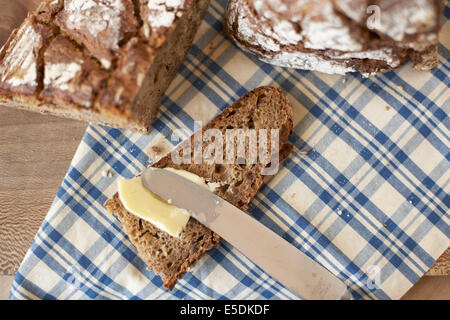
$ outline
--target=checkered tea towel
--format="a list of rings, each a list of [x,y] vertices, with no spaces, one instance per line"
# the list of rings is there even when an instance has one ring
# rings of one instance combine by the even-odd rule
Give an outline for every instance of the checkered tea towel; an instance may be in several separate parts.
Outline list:
[[[407,65],[395,71],[368,78],[355,74],[342,76],[274,67],[242,52],[224,36],[222,22],[226,0],[213,0],[189,54],[163,100],[161,111],[148,136],[128,131],[99,126],[89,126],[76,153],[62,185],[15,278],[10,299],[299,299],[225,241],[205,255],[172,291],[164,290],[160,277],[149,271],[124,233],[118,220],[107,212],[103,205],[117,190],[117,178],[131,178],[151,163],[155,145],[167,153],[176,143],[169,138],[175,130],[183,130],[187,136],[193,131],[195,119],[206,122],[249,90],[261,85],[271,85],[282,88],[292,104],[295,130],[289,141],[296,147],[277,175],[266,182],[251,204],[249,211],[254,217],[307,254],[349,285],[356,299],[398,299],[422,276],[449,245],[449,192],[450,24],[450,7],[446,6],[443,30],[439,46],[440,65],[430,73],[416,71]]]

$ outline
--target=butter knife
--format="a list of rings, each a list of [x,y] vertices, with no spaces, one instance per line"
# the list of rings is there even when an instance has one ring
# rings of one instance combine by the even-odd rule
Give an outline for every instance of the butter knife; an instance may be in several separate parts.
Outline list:
[[[180,208],[190,211],[193,217],[227,241],[275,279],[304,299],[329,300],[352,299],[347,287],[343,282],[322,266],[310,258],[304,253],[256,220],[252,217],[208,190],[175,173],[166,170],[150,167],[143,172],[142,180],[145,187],[165,200]]]

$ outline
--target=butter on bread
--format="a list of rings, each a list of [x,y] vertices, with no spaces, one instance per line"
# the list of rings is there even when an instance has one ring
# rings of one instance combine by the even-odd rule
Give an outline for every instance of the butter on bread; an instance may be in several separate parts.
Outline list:
[[[118,195],[121,202],[125,209],[134,215],[157,226],[160,229],[175,237],[179,236],[181,232],[185,227],[190,217],[190,212],[184,208],[179,208],[172,204],[172,199],[166,201],[146,188],[143,183],[142,176],[138,176],[131,179],[120,179],[118,183]],[[194,183],[213,192],[218,184],[210,184],[202,178],[190,172],[167,167],[163,169],[177,174]]]
[[[191,217],[179,237],[174,237],[159,229],[151,223],[139,218],[126,210],[116,193],[105,205],[109,211],[119,218],[124,231],[137,249],[140,256],[149,268],[160,274],[166,288],[172,289],[176,283],[200,258],[203,254],[217,245],[220,240],[219,236]],[[280,147],[279,156],[280,162],[287,158],[292,148],[287,140],[293,129],[292,114],[290,103],[281,90],[271,87],[259,87],[247,93],[202,128],[202,132],[211,129],[217,129],[221,131],[225,140],[225,130],[230,129],[279,129],[279,139]],[[209,163],[193,164],[177,164],[172,161],[172,153],[182,150],[183,141],[175,150],[154,163],[151,167],[181,169],[192,173],[212,183],[216,183],[219,187],[215,189],[214,193],[242,210],[246,211],[250,202],[262,185],[264,177],[262,172],[266,165],[260,163],[243,165],[238,163],[224,164]],[[191,141],[191,151],[193,151],[194,135],[185,141]],[[207,147],[207,142],[203,141],[203,148]]]

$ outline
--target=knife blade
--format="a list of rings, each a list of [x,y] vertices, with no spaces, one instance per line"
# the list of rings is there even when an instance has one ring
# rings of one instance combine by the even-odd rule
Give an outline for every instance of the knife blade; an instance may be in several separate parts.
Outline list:
[[[165,200],[180,208],[190,211],[193,217],[227,241],[251,260],[262,269],[285,286],[305,299],[324,300],[352,299],[347,286],[339,279],[321,265],[310,258],[304,253],[252,217],[208,190],[175,173],[162,169],[150,167],[143,172],[142,180],[145,187]]]

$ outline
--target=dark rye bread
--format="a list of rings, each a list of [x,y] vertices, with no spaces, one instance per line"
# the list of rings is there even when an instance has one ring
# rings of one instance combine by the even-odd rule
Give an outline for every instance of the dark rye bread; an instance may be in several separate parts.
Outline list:
[[[301,1],[283,0],[229,0],[224,23],[226,33],[242,49],[255,55],[263,61],[279,66],[318,71],[331,74],[344,74],[350,72],[359,72],[366,76],[380,72],[384,72],[400,67],[409,59],[416,70],[429,71],[438,64],[437,46],[443,8],[443,0],[305,0]]]
[[[109,211],[118,217],[126,234],[137,249],[140,256],[155,273],[160,274],[166,288],[171,290],[175,284],[204,253],[218,244],[220,240],[219,236],[192,218],[178,238],[172,236],[130,213],[124,208],[117,194],[105,204]],[[292,132],[293,126],[290,104],[284,94],[278,89],[270,87],[260,87],[244,95],[231,106],[227,108],[202,129],[202,133],[209,128],[215,128],[221,130],[225,138],[225,130],[233,128],[280,129],[280,147],[279,158],[281,163],[289,154],[293,146],[285,141]],[[173,162],[170,153],[151,166],[160,168],[169,167],[188,171],[202,177],[207,181],[220,183],[222,187],[216,188],[216,194],[242,210],[246,211],[251,200],[255,195],[263,183],[264,176],[260,172],[266,166],[262,164],[182,164],[178,165]],[[191,153],[193,150],[194,136],[191,136]],[[183,143],[174,150],[179,151],[182,147]],[[203,142],[204,147],[209,143]]]
[[[187,53],[209,4],[209,0],[43,0],[38,8],[27,17],[20,27],[14,30],[0,52],[0,105],[71,118],[117,127],[127,128],[146,133],[157,114],[162,97],[177,72]]]

